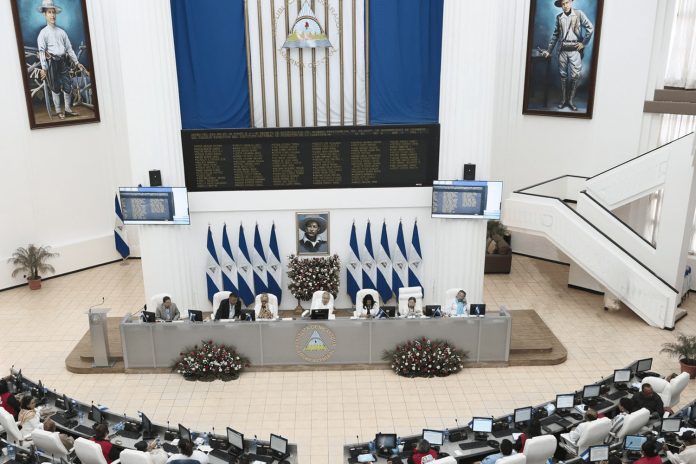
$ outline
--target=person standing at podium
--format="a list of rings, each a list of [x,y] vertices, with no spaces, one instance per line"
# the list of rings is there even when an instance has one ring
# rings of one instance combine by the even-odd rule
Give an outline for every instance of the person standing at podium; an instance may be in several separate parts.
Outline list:
[[[165,296],[162,303],[157,306],[156,311],[156,318],[160,320],[167,321],[180,320],[180,313],[175,303],[172,302],[170,296]]]
[[[215,314],[215,320],[226,319],[239,319],[241,312],[241,302],[236,294],[230,293],[228,300],[222,300],[219,305]]]

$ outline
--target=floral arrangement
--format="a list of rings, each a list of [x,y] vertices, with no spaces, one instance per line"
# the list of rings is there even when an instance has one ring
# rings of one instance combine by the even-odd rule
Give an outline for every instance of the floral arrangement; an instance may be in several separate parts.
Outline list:
[[[180,353],[181,358],[177,361],[172,370],[182,375],[188,380],[197,380],[210,381],[216,379],[227,381],[237,379],[244,368],[249,366],[249,360],[237,353],[234,347],[228,346],[221,344],[216,344],[211,340],[209,341],[202,341],[202,347],[194,346],[192,350],[184,353]]]
[[[289,255],[288,272],[288,276],[291,280],[289,288],[295,298],[306,301],[311,300],[314,292],[320,290],[328,291],[336,298],[339,286],[340,260],[337,254],[328,257],[300,258],[295,255]]]
[[[467,357],[467,353],[442,340],[432,340],[422,337],[397,346],[393,351],[385,351],[383,359],[391,363],[391,368],[399,375],[409,377],[429,377],[438,376],[443,377],[460,371],[463,367],[463,362]]]

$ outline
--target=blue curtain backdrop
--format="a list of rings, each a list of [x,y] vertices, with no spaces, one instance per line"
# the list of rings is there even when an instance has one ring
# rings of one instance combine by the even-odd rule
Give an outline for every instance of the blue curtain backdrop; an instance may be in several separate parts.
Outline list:
[[[371,0],[369,6],[369,48],[370,124],[383,124],[437,122],[439,113],[440,66],[441,60],[443,9],[444,0]]]
[[[178,78],[180,105],[183,129],[224,128],[250,127],[249,97],[246,60],[244,9],[244,0],[171,0],[172,19]]]

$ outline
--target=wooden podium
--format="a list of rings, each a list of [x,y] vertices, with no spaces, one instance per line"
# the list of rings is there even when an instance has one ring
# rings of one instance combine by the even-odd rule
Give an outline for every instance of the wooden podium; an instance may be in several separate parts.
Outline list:
[[[107,313],[111,310],[106,308],[96,308],[88,311],[89,326],[90,332],[91,344],[94,358],[92,367],[111,367],[115,364],[110,359],[108,338]]]

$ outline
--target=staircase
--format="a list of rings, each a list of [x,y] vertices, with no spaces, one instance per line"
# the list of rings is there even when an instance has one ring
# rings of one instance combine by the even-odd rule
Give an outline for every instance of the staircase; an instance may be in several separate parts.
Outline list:
[[[568,175],[549,180],[514,192],[505,202],[503,222],[511,229],[544,236],[603,287],[614,295],[651,326],[673,329],[681,296],[677,289],[681,288],[696,205],[694,182],[694,134],[690,134],[590,178]],[[617,208],[662,188],[663,196],[656,245],[647,241],[611,212]]]

